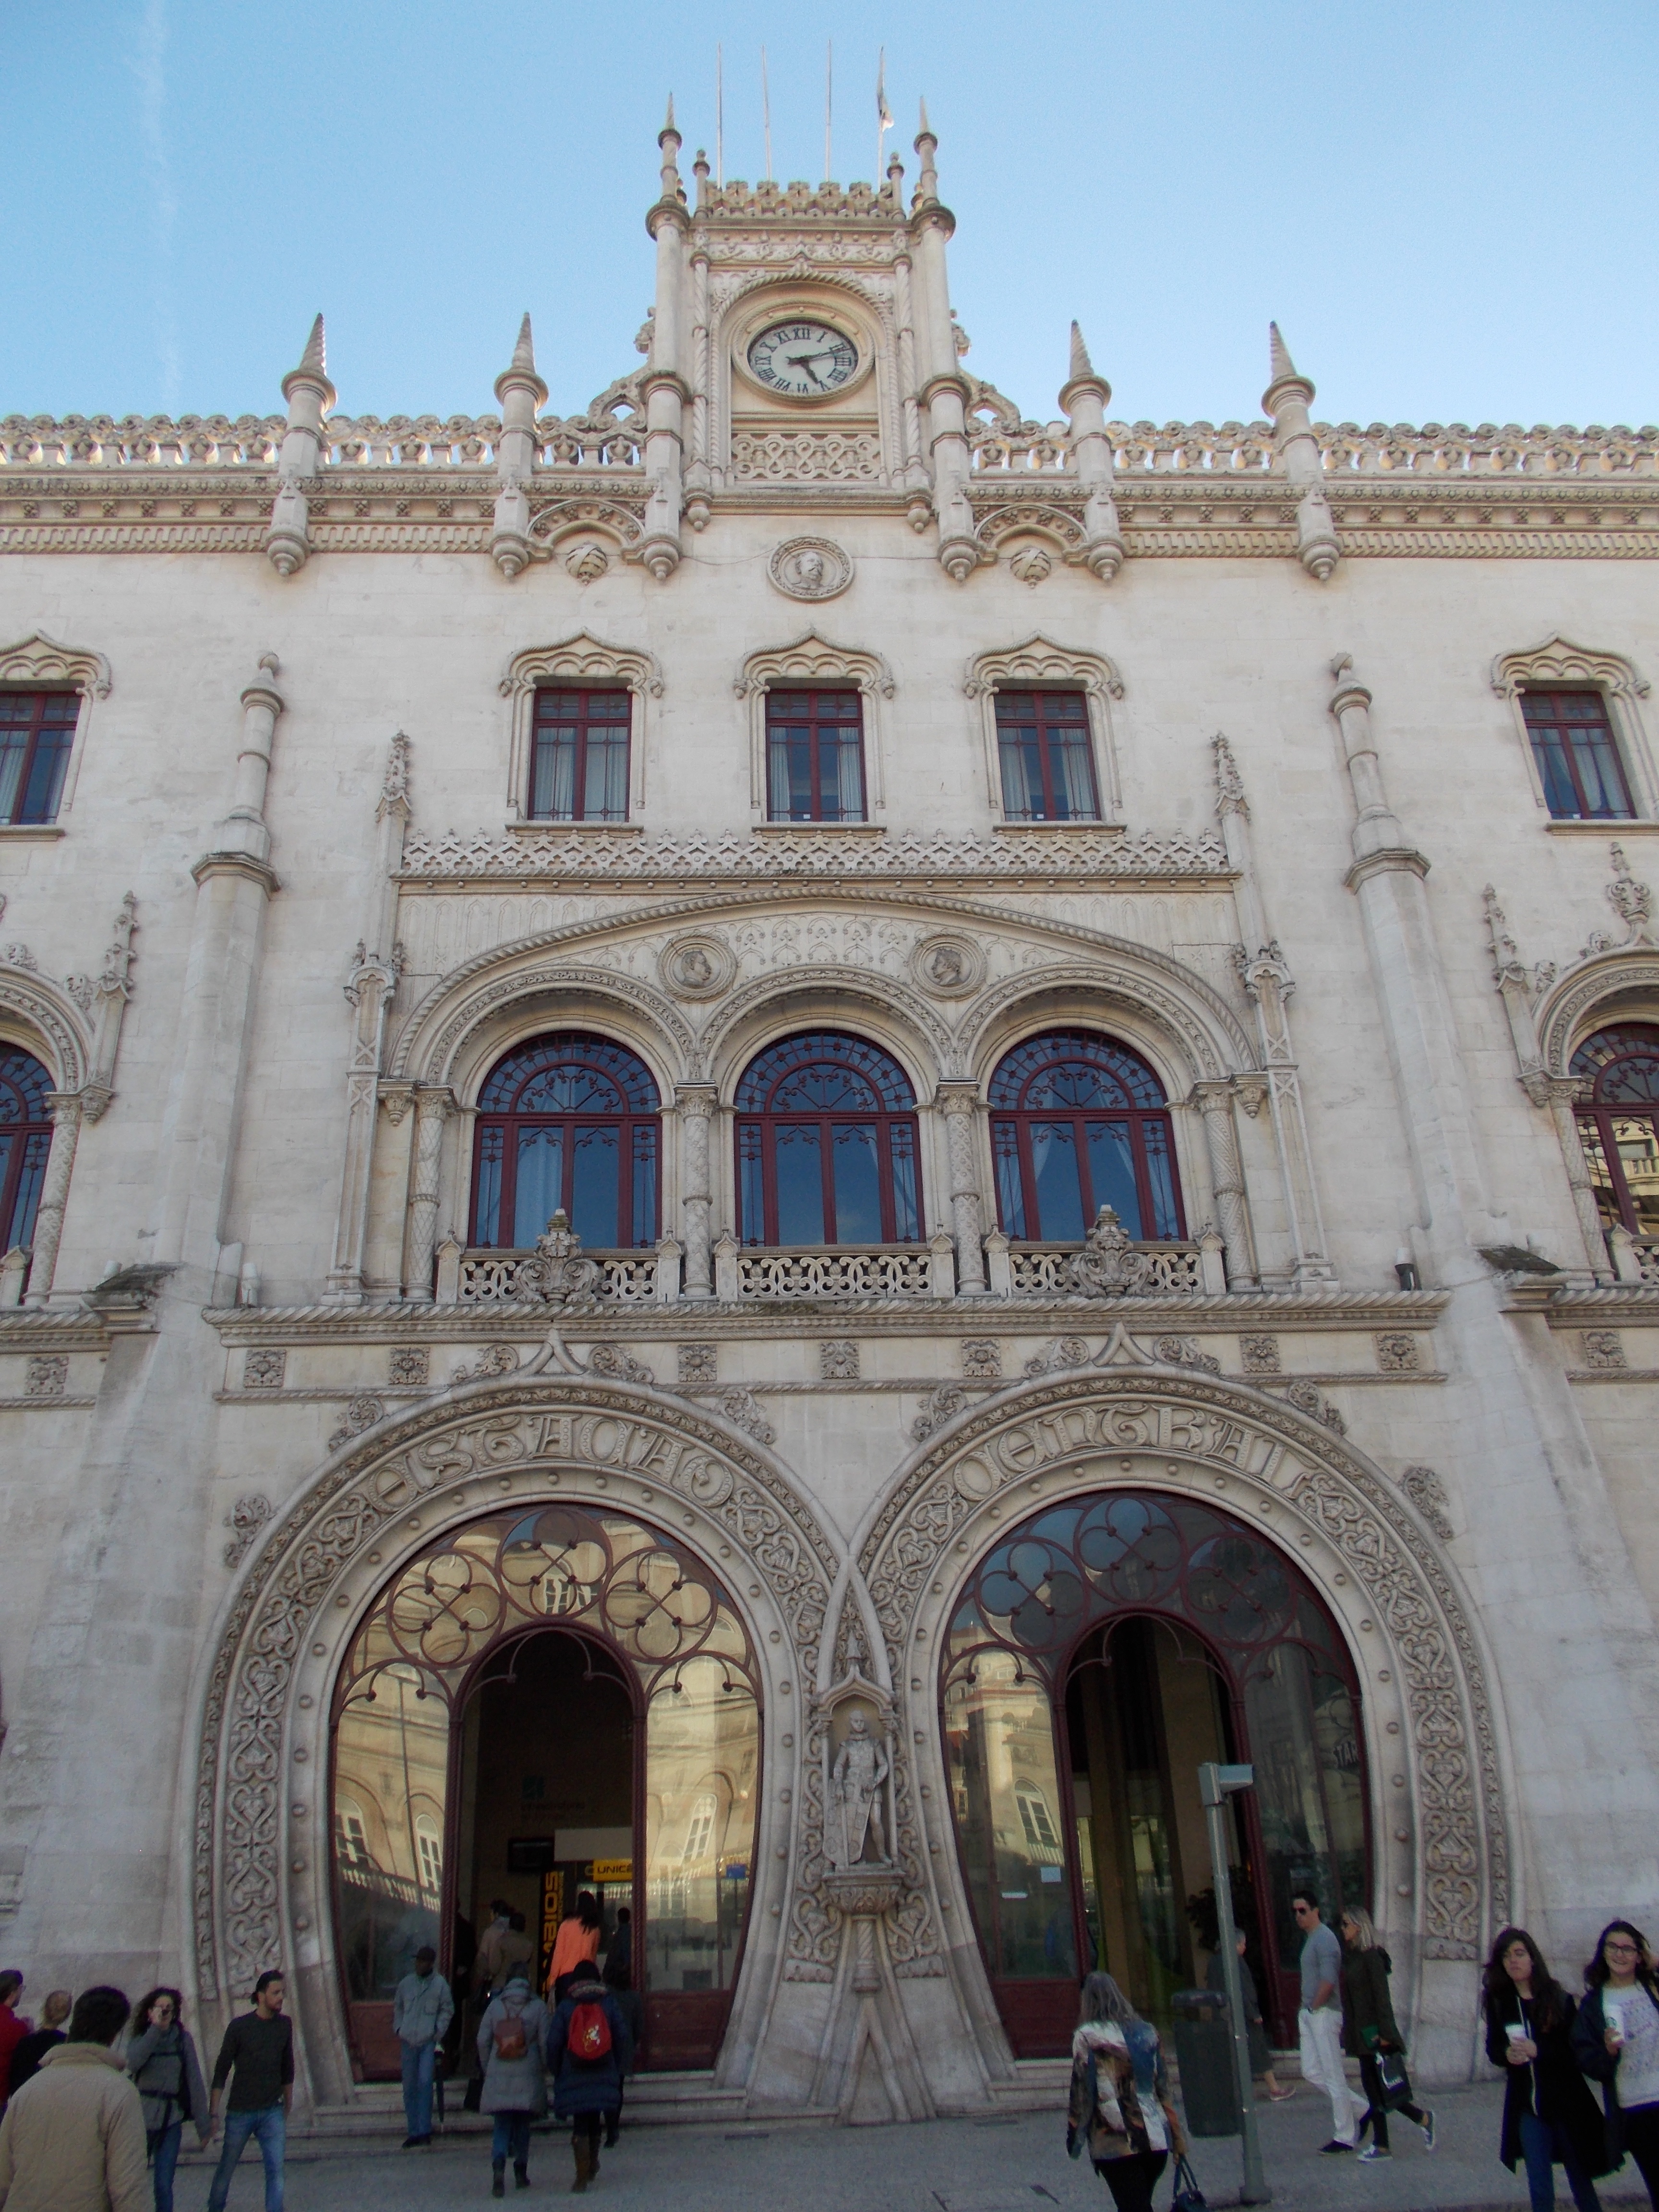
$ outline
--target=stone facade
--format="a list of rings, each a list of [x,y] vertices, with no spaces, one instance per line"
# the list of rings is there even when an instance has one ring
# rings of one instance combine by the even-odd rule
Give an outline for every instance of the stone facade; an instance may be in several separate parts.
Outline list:
[[[963,1882],[941,1738],[940,1656],[968,1569],[1036,1505],[1126,1489],[1218,1504],[1314,1582],[1357,1682],[1372,1905],[1425,2076],[1468,2073],[1478,1958],[1502,1919],[1527,1921],[1565,1972],[1613,1912],[1652,1913],[1659,1667],[1647,1384],[1659,1376],[1659,1248],[1601,1222],[1575,1124],[1574,1049],[1607,1022],[1659,1018],[1650,890],[1659,781],[1651,745],[1659,433],[1329,427],[1275,331],[1263,421],[1126,425],[1075,332],[1060,420],[1035,423],[964,368],[930,133],[908,208],[896,165],[879,189],[681,183],[670,117],[644,362],[574,418],[548,416],[526,322],[489,417],[374,421],[338,413],[319,326],[269,420],[0,422],[0,686],[74,688],[82,704],[55,821],[0,828],[0,1036],[49,1070],[52,1134],[30,1248],[0,1265],[0,1928],[32,1981],[179,1979],[211,2022],[269,1962],[294,1970],[307,2104],[355,2108],[331,1884],[330,1703],[358,1622],[404,1561],[507,1500],[621,1504],[710,1563],[743,1615],[767,1730],[742,1961],[714,2066],[684,2092],[720,2110],[912,2117],[1053,2094],[1004,2030]],[[558,1230],[504,1258],[467,1244],[479,1089],[509,1047],[557,1028],[603,1033],[640,1056],[663,1100],[659,1242],[594,1258]],[[890,1054],[915,1095],[921,1233],[907,1244],[766,1249],[739,1242],[735,1090],[763,1047],[814,1028],[855,1032]],[[999,1227],[987,1085],[1013,1045],[1057,1025],[1109,1033],[1143,1057],[1167,1097],[1188,1237],[1042,1246]],[[576,684],[625,691],[632,714],[625,822],[531,820],[526,787],[538,691]],[[858,696],[867,818],[813,825],[769,818],[765,702],[779,688]],[[1098,821],[1010,822],[998,771],[998,693],[1057,685],[1085,700]],[[1613,829],[1549,815],[1518,702],[1552,682],[1605,697],[1634,807]],[[793,316],[847,333],[859,372],[827,398],[770,392],[746,368],[755,336]],[[854,1706],[883,1743],[883,1849],[848,1866],[826,1844],[826,1810]]]

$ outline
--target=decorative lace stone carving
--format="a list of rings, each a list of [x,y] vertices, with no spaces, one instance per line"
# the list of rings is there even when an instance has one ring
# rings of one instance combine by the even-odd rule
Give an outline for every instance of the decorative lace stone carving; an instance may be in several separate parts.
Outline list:
[[[1422,1514],[1425,1521],[1442,1540],[1451,1540],[1455,1531],[1449,1517],[1447,1496],[1441,1480],[1434,1468],[1419,1464],[1405,1468],[1401,1477],[1401,1488]]]
[[[245,1390],[276,1390],[283,1388],[285,1377],[286,1352],[283,1348],[257,1347],[246,1351],[243,1361],[242,1384]]]
[[[1613,1330],[1593,1330],[1584,1332],[1583,1337],[1584,1356],[1587,1366],[1594,1370],[1607,1370],[1625,1369],[1627,1364],[1620,1333]]]
[[[1085,1365],[1089,1359],[1089,1348],[1085,1340],[1076,1336],[1065,1336],[1051,1340],[1024,1362],[1023,1371],[1026,1376],[1032,1377]]]
[[[473,1366],[458,1365],[453,1370],[452,1382],[458,1385],[478,1380],[511,1374],[516,1370],[520,1364],[520,1356],[516,1346],[508,1342],[497,1342],[486,1346]]]
[[[430,1352],[426,1346],[392,1347],[388,1355],[388,1382],[393,1385],[426,1387],[429,1379]]]
[[[228,1569],[236,1568],[273,1512],[270,1501],[262,1494],[253,1493],[237,1498],[230,1513],[225,1516],[225,1524],[233,1530],[232,1539],[223,1548],[223,1559]]]
[[[615,1344],[605,1343],[595,1346],[588,1357],[587,1370],[591,1374],[648,1385],[654,1383],[654,1372],[650,1367],[635,1358],[625,1348]]]
[[[337,1450],[385,1418],[385,1403],[373,1393],[360,1393],[349,1401],[341,1427],[329,1438],[329,1449]]]
[[[937,1430],[956,1416],[969,1402],[969,1395],[957,1383],[941,1384],[923,1400],[921,1412],[911,1425],[910,1433],[916,1443],[923,1442]]]
[[[769,1446],[775,1439],[775,1429],[765,1418],[752,1392],[744,1388],[732,1387],[720,1393],[715,1403],[726,1419],[754,1437],[761,1443]]]
[[[1279,1342],[1276,1335],[1258,1334],[1241,1336],[1240,1342],[1243,1364],[1245,1374],[1277,1374],[1282,1370]]]
[[[1405,1373],[1419,1371],[1421,1365],[1420,1340],[1417,1334],[1407,1333],[1389,1333],[1377,1335],[1374,1340],[1378,1369],[1384,1373]]]
[[[1325,1400],[1314,1384],[1305,1380],[1291,1382],[1284,1394],[1289,1402],[1340,1436],[1346,1434],[1346,1422],[1336,1407]]]
[[[1000,1344],[994,1340],[964,1340],[961,1346],[962,1369],[965,1378],[1000,1378],[1003,1370]]]
[[[1088,1233],[1083,1250],[1071,1256],[1067,1271],[1072,1289],[1083,1295],[1097,1297],[1117,1296],[1139,1291],[1148,1285],[1155,1271],[1150,1257],[1136,1249],[1111,1206],[1102,1205]]]
[[[52,1398],[64,1395],[67,1388],[68,1357],[63,1354],[35,1354],[27,1360],[25,1378],[25,1395],[33,1398]]]
[[[860,1355],[858,1345],[852,1340],[823,1340],[819,1346],[819,1368],[821,1378],[826,1380],[856,1380],[860,1374]]]
[[[847,482],[877,483],[881,477],[880,441],[877,434],[819,431],[763,433],[738,432],[732,442],[732,472],[734,481],[775,483]]]
[[[718,1364],[717,1346],[713,1344],[683,1344],[677,1345],[678,1378],[682,1384],[712,1384],[718,1380]]]
[[[1157,1359],[1161,1364],[1187,1368],[1194,1371],[1215,1374],[1221,1372],[1218,1359],[1202,1352],[1194,1338],[1174,1334],[1163,1334],[1154,1340],[1154,1350]]]
[[[520,1263],[517,1271],[518,1295],[557,1304],[593,1294],[602,1273],[599,1263],[581,1255],[581,1237],[571,1230],[566,1213],[559,1208],[537,1242],[534,1256]]]

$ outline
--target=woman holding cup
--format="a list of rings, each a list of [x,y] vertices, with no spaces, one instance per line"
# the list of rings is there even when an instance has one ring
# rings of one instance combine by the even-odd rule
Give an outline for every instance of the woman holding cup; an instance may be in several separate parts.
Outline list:
[[[1603,2084],[1607,2149],[1614,2164],[1627,2152],[1638,2166],[1653,2206],[1659,2209],[1659,1992],[1646,1940],[1630,1922],[1617,1919],[1603,1929],[1586,1974],[1586,1992],[1572,2028],[1573,2049],[1582,2070]]]
[[[1532,2212],[1552,2212],[1555,2201],[1553,2167],[1563,2166],[1577,2212],[1600,2212],[1594,2179],[1618,2162],[1607,2157],[1601,2119],[1573,2049],[1576,2002],[1553,1978],[1536,1944],[1526,1930],[1512,1926],[1499,1930],[1484,1976],[1487,2057],[1505,2074],[1505,2098],[1500,2138],[1500,2160],[1512,2172],[1518,2163],[1525,2164]]]

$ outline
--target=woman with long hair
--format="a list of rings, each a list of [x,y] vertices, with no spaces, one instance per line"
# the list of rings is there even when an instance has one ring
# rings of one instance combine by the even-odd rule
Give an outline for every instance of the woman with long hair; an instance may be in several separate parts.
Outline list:
[[[1086,2151],[1111,2191],[1117,2212],[1152,2212],[1153,2190],[1172,2151],[1178,2156],[1185,2150],[1185,2137],[1170,2096],[1164,2061],[1157,2030],[1140,2018],[1118,1983],[1109,1973],[1091,1972],[1083,1985],[1078,2027],[1073,2036],[1066,2149],[1074,2159]]]
[[[141,2098],[152,2176],[155,2212],[173,2212],[174,2177],[185,2120],[193,2124],[203,2148],[210,2140],[209,2100],[193,2039],[182,2024],[182,1997],[176,1989],[160,1987],[145,1995],[134,2009],[125,2064]]]
[[[1556,1982],[1532,1936],[1523,1929],[1509,1925],[1498,1932],[1483,1978],[1487,2059],[1505,2074],[1505,2097],[1500,2136],[1499,2159],[1510,2171],[1525,2163],[1532,2212],[1552,2212],[1555,2202],[1553,2166],[1563,2166],[1577,2212],[1601,2212],[1593,2179],[1619,2162],[1607,2158],[1601,2120],[1575,2057],[1572,2038],[1577,2008],[1574,1998]]]
[[[573,1984],[579,1968],[589,1967],[597,1957],[600,1946],[604,1916],[592,1892],[583,1890],[577,1896],[574,1911],[562,1920],[557,1929],[545,1985],[552,2004],[562,2002]]]
[[[1392,1960],[1379,1942],[1370,1913],[1357,1906],[1344,1909],[1339,1928],[1345,1946],[1340,1986],[1344,2053],[1358,2059],[1369,2107],[1359,2121],[1358,2133],[1362,2138],[1370,2125],[1374,2142],[1359,2154],[1364,2162],[1391,2158],[1388,2130],[1388,2110],[1381,2062],[1390,2056],[1403,2063],[1406,2049],[1393,2013],[1389,1984]],[[1434,2149],[1435,2114],[1410,2101],[1408,2083],[1405,2098],[1394,2107],[1421,2130],[1426,2149]]]
[[[1607,2155],[1614,2165],[1628,2152],[1639,2169],[1652,2205],[1659,2209],[1659,1988],[1646,1938],[1629,1921],[1610,1922],[1599,1936],[1594,1957],[1585,1971],[1586,1993],[1577,2009],[1571,2033],[1573,2051],[1583,2071],[1603,2085]]]

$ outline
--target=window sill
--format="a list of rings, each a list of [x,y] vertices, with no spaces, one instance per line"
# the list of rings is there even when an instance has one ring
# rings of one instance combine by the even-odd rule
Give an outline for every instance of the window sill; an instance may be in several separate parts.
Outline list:
[[[1544,826],[1550,835],[1592,836],[1601,839],[1617,839],[1627,835],[1659,834],[1659,819],[1650,817],[1612,817],[1607,819],[1587,820],[1569,818],[1547,820]]]
[[[506,823],[508,833],[540,836],[552,834],[591,835],[644,835],[644,826],[640,821],[605,822],[601,821],[513,818]]]
[[[756,834],[792,835],[882,836],[886,834],[886,825],[884,822],[784,821],[767,819],[753,821],[751,826]]]
[[[1127,825],[1121,821],[1103,818],[1024,821],[998,818],[992,823],[993,833],[1014,835],[1031,833],[1097,832],[1103,830],[1122,832]]]
[[[66,833],[64,824],[55,823],[24,823],[15,824],[0,823],[0,842],[51,842],[62,838]]]

